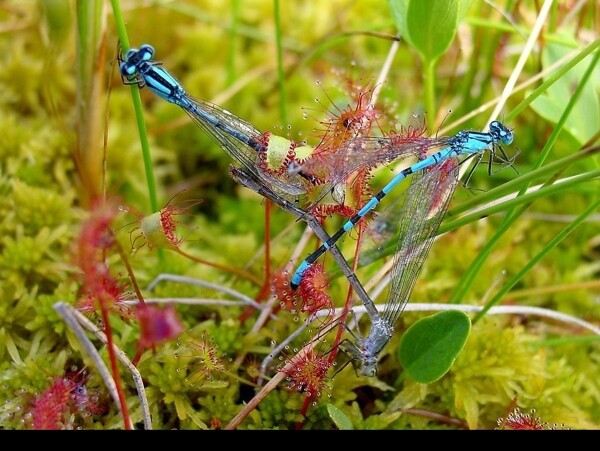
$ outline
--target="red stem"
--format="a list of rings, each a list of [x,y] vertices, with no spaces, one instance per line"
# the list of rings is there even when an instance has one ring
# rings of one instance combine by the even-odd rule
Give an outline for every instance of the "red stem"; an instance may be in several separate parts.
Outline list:
[[[177,246],[174,251],[187,258],[195,262],[218,269],[235,274],[260,286],[261,281],[253,275],[243,270],[225,265],[220,264],[211,262],[201,259],[186,252],[182,250]]]
[[[104,300],[101,296],[99,300],[103,323],[104,323],[104,332],[106,336],[109,357],[112,371],[121,407],[124,424],[126,430],[131,430],[132,428],[131,418],[130,418],[123,390],[119,370],[118,372],[117,358],[113,346],[112,330],[110,326],[110,322],[107,309],[106,309]]]
[[[261,302],[266,300],[271,289],[271,283],[272,285],[271,276],[270,253],[270,232],[271,228],[270,226],[271,222],[270,220],[272,208],[272,203],[269,199],[265,199],[265,278],[261,288],[255,299],[256,302]],[[254,313],[255,309],[252,307],[247,307],[240,315],[239,320],[243,323]]]
[[[272,206],[270,199],[266,199],[265,208],[265,279],[264,286],[267,287],[270,285],[271,274],[270,257],[270,238],[271,232],[270,233],[271,226],[270,228],[271,221],[270,221]]]

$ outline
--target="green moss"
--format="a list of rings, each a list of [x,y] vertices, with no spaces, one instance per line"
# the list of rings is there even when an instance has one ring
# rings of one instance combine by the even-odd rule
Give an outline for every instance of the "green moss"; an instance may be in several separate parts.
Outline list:
[[[303,396],[287,391],[276,391],[269,394],[261,403],[255,414],[252,415],[249,422],[243,427],[249,429],[293,429],[296,422],[302,421],[302,416],[299,412],[303,401]]]
[[[15,222],[25,225],[25,233],[30,234],[34,234],[44,227],[56,227],[68,221],[71,217],[71,201],[58,193],[49,192],[47,190],[34,187],[15,181],[13,188],[13,199],[16,213],[15,218]]]
[[[19,362],[13,361],[11,366],[7,368],[2,368],[0,383],[3,389],[0,394],[0,427],[7,429],[22,429],[27,427],[29,415],[36,395],[38,395],[51,385],[55,376],[64,375],[64,367],[71,351],[50,352],[53,347],[41,345],[36,352],[30,353],[25,360]],[[34,343],[38,340],[33,339]]]

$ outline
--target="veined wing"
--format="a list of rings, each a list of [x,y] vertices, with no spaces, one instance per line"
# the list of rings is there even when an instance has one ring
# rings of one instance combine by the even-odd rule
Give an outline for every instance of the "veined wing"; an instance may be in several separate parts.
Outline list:
[[[262,134],[250,124],[244,121],[226,110],[208,102],[187,96],[196,108],[184,108],[193,121],[218,143],[222,148],[233,160],[247,171],[253,174],[281,194],[287,197],[305,194],[310,183],[299,175],[291,175],[284,171],[281,175],[271,175],[261,169],[260,152],[267,152],[267,147],[261,144]]]
[[[382,316],[392,328],[401,314],[412,292],[415,282],[433,243],[442,219],[446,212],[458,181],[458,160],[451,158],[421,172],[413,175],[413,180],[406,194],[405,202],[401,212],[398,243],[391,272],[391,282],[388,296]]]

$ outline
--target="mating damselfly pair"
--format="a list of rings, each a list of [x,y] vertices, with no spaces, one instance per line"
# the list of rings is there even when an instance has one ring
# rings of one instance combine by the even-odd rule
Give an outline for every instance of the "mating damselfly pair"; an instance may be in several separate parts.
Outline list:
[[[390,162],[400,158],[415,156],[421,159],[400,172],[359,210],[334,234],[323,239],[323,244],[314,252],[303,260],[292,276],[290,284],[293,289],[302,284],[304,272],[374,209],[404,179],[413,176],[403,208],[399,210],[397,247],[391,274],[391,287],[383,312],[379,312],[370,298],[364,294],[361,298],[371,318],[372,325],[370,335],[344,348],[350,357],[360,364],[362,374],[371,376],[375,374],[378,355],[391,338],[396,323],[411,294],[414,284],[435,237],[457,183],[457,167],[466,160],[474,157],[476,164],[481,162],[485,153],[489,153],[489,173],[495,159],[511,166],[512,162],[505,153],[502,145],[511,145],[514,137],[512,131],[498,120],[490,123],[489,132],[461,131],[453,136],[428,138],[419,136],[399,141],[390,136],[357,136],[343,142],[339,147],[323,152],[302,142],[297,142],[269,133],[262,133],[249,123],[218,106],[190,96],[176,79],[154,59],[153,46],[143,45],[138,49],[131,49],[121,58],[120,71],[125,83],[146,87],[163,99],[179,106],[191,117],[193,121],[218,143],[238,167],[234,175],[239,182],[259,192],[286,209],[297,208],[298,198],[312,194],[311,200],[300,210],[300,215],[310,215],[311,210],[327,195],[343,201],[343,196],[335,195],[351,173],[363,168]]]

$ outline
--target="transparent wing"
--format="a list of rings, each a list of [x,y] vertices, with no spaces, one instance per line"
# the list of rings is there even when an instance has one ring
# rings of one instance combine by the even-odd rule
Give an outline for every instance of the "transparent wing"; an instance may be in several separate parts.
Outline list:
[[[424,171],[413,175],[413,180],[407,191],[403,207],[399,212],[398,242],[391,272],[391,282],[388,296],[382,315],[392,328],[401,314],[410,296],[419,273],[433,243],[442,219],[446,212],[458,181],[458,163],[456,159],[449,159]]]
[[[350,175],[359,171],[370,169],[402,159],[410,157],[419,157],[448,146],[448,138],[407,137],[403,139],[395,137],[357,137],[335,149],[329,149],[325,152],[316,152],[300,166],[306,173],[323,174],[322,178],[326,181],[320,189],[320,193],[313,202],[313,205],[318,203],[337,186],[345,184]]]
[[[184,108],[193,121],[219,144],[222,148],[236,163],[261,180],[275,191],[281,194],[289,200],[290,196],[298,196],[306,193],[309,182],[298,175],[291,175],[285,172],[280,176],[273,176],[263,171],[260,167],[260,159],[259,152],[253,146],[260,146],[261,133],[247,122],[214,104],[187,96],[189,100],[196,106],[192,109]]]

